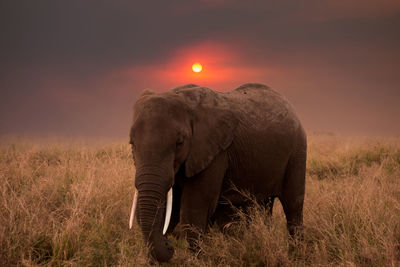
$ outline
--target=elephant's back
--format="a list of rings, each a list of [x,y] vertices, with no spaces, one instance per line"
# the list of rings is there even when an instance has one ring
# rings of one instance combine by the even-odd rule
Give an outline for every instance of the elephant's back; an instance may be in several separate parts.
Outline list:
[[[246,127],[255,128],[255,130],[266,131],[283,131],[287,133],[291,130],[295,130],[301,127],[300,122],[293,107],[285,97],[279,93],[265,85],[254,83],[249,83],[240,86],[227,94],[232,110],[241,120],[241,124]]]

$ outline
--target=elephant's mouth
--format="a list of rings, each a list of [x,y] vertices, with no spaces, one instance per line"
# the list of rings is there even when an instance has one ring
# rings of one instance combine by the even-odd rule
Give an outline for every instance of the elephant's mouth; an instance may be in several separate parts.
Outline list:
[[[173,193],[172,186],[171,189],[168,191],[166,205],[166,211],[164,224],[163,229],[163,236],[166,233],[170,222],[172,211],[172,207]],[[129,224],[129,229],[131,229],[133,225],[134,218],[137,204],[138,195],[138,191],[136,188],[134,195],[131,211],[130,215]]]

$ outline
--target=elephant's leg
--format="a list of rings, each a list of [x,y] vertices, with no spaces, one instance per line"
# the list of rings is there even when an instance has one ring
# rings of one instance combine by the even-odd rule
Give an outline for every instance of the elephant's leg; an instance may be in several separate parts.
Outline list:
[[[292,237],[302,237],[303,208],[304,197],[305,187],[305,162],[306,160],[305,151],[303,152],[294,154],[289,160],[286,171],[282,192],[280,199],[286,216],[287,222],[287,226],[289,233]]]
[[[193,177],[187,178],[182,190],[181,205],[181,211],[180,216],[183,227],[183,234],[187,239],[192,248],[196,248],[196,242],[200,235],[208,230],[208,226],[211,218],[215,211],[221,190],[223,178],[225,174],[227,165],[226,160],[226,155],[223,153],[216,157],[208,167],[200,173]]]

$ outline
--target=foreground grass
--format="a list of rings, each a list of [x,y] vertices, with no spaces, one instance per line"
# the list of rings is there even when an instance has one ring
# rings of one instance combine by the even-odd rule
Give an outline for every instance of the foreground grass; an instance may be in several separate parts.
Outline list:
[[[272,220],[267,219],[262,207],[255,205],[247,223],[243,219],[231,225],[234,234],[224,235],[213,228],[200,244],[201,251],[196,256],[188,251],[186,242],[170,237],[175,248],[175,256],[167,266],[291,266],[298,265],[325,266],[350,265],[365,266],[400,266],[400,138],[360,138],[331,135],[310,135],[309,140],[309,150],[304,218],[305,232],[304,240],[296,244],[288,238],[283,211],[278,201],[275,206]],[[137,224],[133,230],[128,231],[128,220],[133,191],[134,170],[128,145],[124,142],[60,140],[43,141],[39,140],[3,138],[0,142],[0,266],[19,265],[111,265],[134,266],[149,265],[144,245]],[[243,214],[238,213],[238,217],[244,218]]]

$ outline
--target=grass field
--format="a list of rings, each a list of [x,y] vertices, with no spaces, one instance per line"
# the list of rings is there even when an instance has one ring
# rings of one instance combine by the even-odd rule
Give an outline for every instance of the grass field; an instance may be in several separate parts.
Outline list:
[[[134,169],[127,141],[98,140],[17,138],[3,137],[0,141],[0,266],[21,265],[83,265],[100,266],[107,265],[140,266],[149,264],[140,232],[136,223],[133,230],[127,229],[134,184]],[[170,237],[175,248],[174,258],[165,266],[369,266],[400,266],[400,137],[392,138],[353,137],[330,134],[310,134],[309,140],[306,193],[304,209],[305,237],[294,249],[288,252],[292,241],[288,239],[283,212],[278,200],[275,205],[272,220],[268,220],[262,207],[255,205],[248,224],[243,220],[234,224],[234,234],[224,235],[213,228],[200,244],[201,252],[195,255],[188,251],[186,242]]]

